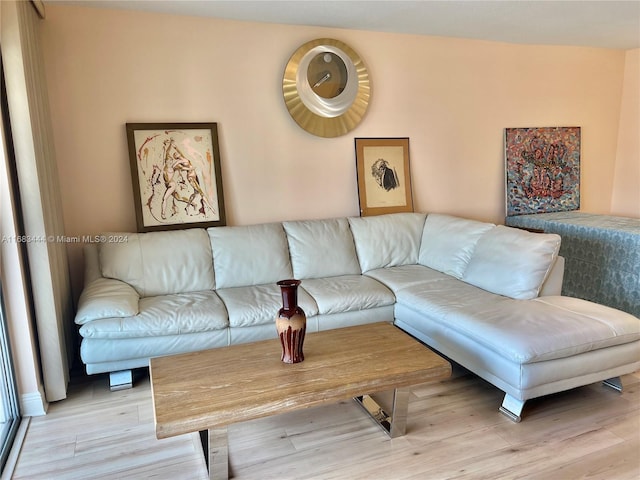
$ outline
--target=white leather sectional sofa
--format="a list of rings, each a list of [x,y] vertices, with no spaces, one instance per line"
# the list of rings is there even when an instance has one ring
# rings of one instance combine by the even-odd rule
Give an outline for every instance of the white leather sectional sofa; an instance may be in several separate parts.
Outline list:
[[[87,245],[85,252],[85,287],[80,298],[75,322],[80,326],[81,356],[88,374],[111,372],[114,383],[131,381],[130,369],[148,366],[149,358],[277,337],[273,320],[282,302],[277,280],[300,278],[299,302],[308,316],[307,332],[382,321],[389,321],[503,390],[506,397],[500,410],[519,421],[525,400],[634,372],[640,368],[640,320],[630,314],[582,300],[560,296],[564,260],[558,256],[560,237],[554,234],[536,234],[513,228],[438,214],[405,213],[368,217],[341,218],[121,235],[113,237],[127,241]]]

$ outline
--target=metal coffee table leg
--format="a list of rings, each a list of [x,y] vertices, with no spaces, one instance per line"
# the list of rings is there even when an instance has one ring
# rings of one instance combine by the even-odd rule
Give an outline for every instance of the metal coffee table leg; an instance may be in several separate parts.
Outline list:
[[[408,404],[410,388],[406,387],[393,390],[391,399],[385,399],[383,395],[376,395],[375,399],[373,395],[365,395],[353,398],[357,403],[363,407],[383,430],[392,438],[405,435],[408,412]]]
[[[228,449],[228,442],[227,427],[222,428],[214,428],[199,432],[210,480],[228,480],[229,476]]]

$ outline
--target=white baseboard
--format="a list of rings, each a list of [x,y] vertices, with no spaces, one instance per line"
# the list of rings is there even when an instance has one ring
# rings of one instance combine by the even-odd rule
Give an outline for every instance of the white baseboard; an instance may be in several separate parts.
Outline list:
[[[27,393],[20,396],[20,407],[22,416],[41,416],[46,414],[48,407],[48,402],[46,401],[44,393],[41,387],[40,387],[38,392]]]

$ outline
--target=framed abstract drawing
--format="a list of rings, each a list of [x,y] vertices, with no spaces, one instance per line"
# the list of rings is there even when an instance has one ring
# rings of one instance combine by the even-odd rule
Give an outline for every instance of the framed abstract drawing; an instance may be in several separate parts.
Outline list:
[[[226,224],[219,148],[216,123],[127,123],[126,126],[138,232],[199,227],[222,226]]]
[[[580,206],[580,158],[581,136],[580,127],[544,127],[542,128],[507,128],[505,132],[506,192],[506,206],[507,216],[577,210]]]
[[[412,192],[409,159],[409,138],[355,138],[357,177],[360,211],[361,216],[368,216],[392,213],[413,211]]]

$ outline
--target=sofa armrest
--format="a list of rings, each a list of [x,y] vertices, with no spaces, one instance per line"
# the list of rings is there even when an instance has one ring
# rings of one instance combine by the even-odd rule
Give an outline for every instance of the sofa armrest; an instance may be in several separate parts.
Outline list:
[[[548,276],[540,289],[539,296],[549,296],[551,295],[556,296],[561,294],[563,282],[565,261],[564,257],[558,256],[550,271]]]
[[[118,318],[134,316],[139,313],[139,296],[135,289],[128,284],[118,280],[107,278],[98,278],[86,285],[80,297],[75,320],[76,325],[82,325],[90,321],[102,318]]]

